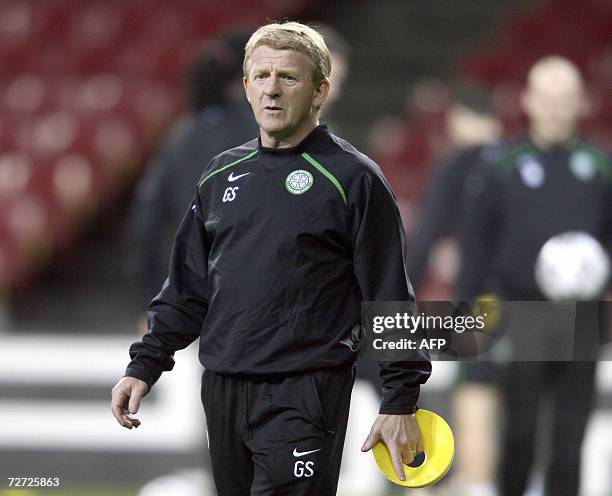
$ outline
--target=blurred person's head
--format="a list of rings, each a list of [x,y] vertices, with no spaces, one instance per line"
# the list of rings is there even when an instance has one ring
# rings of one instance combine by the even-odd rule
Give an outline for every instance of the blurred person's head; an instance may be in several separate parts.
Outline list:
[[[291,146],[300,141],[317,125],[322,106],[328,96],[331,65],[330,54],[323,38],[317,31],[305,25],[293,21],[281,24],[275,23],[260,27],[251,37],[246,45],[243,67],[243,82],[248,100],[252,107],[255,118],[260,128],[262,141],[267,146]]]
[[[334,103],[338,100],[342,93],[344,83],[348,75],[351,51],[348,43],[340,33],[334,28],[328,25],[322,24],[318,24],[315,29],[322,35],[327,46],[330,52],[331,66],[330,77],[329,75],[330,85],[329,92],[322,112],[328,112]]]
[[[214,104],[222,105],[239,98],[243,98],[241,85],[244,48],[250,36],[250,30],[242,29],[232,29],[221,34],[206,42],[188,69],[187,82],[190,108],[195,112],[199,112],[209,105]]]
[[[588,102],[582,77],[577,67],[567,59],[557,56],[550,56],[542,59],[533,65],[529,72],[526,87],[521,98],[522,107],[529,120],[530,134],[536,144],[545,148],[553,146],[566,144],[574,139],[577,133],[580,122],[588,112]]]
[[[453,100],[446,113],[446,130],[452,145],[460,148],[487,144],[499,140],[503,131],[502,123],[492,110],[489,93],[482,87],[469,85],[461,87],[454,96]]]

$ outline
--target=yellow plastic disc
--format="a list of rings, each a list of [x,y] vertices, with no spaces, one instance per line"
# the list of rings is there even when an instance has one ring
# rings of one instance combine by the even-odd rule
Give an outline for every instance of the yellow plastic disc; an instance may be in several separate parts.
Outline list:
[[[419,409],[415,414],[423,437],[425,460],[421,465],[415,468],[403,464],[406,481],[401,481],[396,475],[388,448],[384,443],[378,442],[373,449],[373,454],[378,467],[387,479],[399,485],[415,488],[425,487],[439,482],[446,474],[451,467],[454,455],[454,439],[452,431],[444,419],[431,411]]]
[[[486,293],[488,294],[483,294],[477,297],[473,303],[472,310],[475,316],[479,316],[484,318],[484,331],[490,333],[495,331],[501,320],[501,304],[498,296],[492,293]]]

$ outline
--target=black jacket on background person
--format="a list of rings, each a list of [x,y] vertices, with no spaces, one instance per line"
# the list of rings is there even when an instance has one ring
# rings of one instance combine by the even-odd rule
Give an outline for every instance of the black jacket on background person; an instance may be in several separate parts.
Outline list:
[[[467,148],[455,152],[436,168],[429,187],[424,199],[423,206],[412,235],[408,251],[408,272],[411,281],[417,293],[427,272],[429,255],[437,240],[445,236],[459,237],[465,222],[465,211],[466,197],[472,194],[481,187],[482,179],[480,171],[484,164],[489,163],[497,158],[502,152],[503,148],[501,144],[489,144]]]
[[[387,300],[415,301],[405,268],[405,239],[401,220],[393,195],[378,166],[345,141],[333,135],[321,124],[295,148],[267,149],[256,139],[216,156],[207,167],[175,239],[168,280],[149,308],[150,331],[129,349],[132,359],[125,374],[153,384],[164,371],[173,368],[173,353],[200,337],[199,359],[204,367],[218,373],[253,377],[291,374],[335,367],[355,361],[360,345],[360,308],[362,301]],[[426,352],[406,351],[406,361],[381,364],[383,396],[380,413],[403,414],[414,413],[421,385],[429,377],[431,366]]]
[[[465,227],[462,231],[462,249],[464,253],[460,292],[464,298],[472,298],[482,293],[494,291],[509,300],[544,299],[535,281],[534,269],[539,250],[549,238],[566,231],[584,231],[599,240],[609,253],[612,248],[612,163],[608,155],[583,140],[577,138],[571,146],[541,150],[528,138],[505,151],[499,159],[481,168],[482,180],[478,191],[468,196]]]
[[[209,105],[202,111],[185,116],[173,129],[152,160],[138,184],[130,218],[133,248],[133,263],[140,289],[143,309],[158,292],[167,275],[169,257],[173,239],[186,208],[193,196],[194,186],[210,158],[249,139],[259,131],[249,104],[245,101],[225,103],[220,105]]]

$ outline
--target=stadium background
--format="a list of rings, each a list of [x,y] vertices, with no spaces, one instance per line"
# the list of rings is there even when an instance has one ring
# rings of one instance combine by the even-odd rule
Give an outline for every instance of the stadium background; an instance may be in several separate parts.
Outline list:
[[[0,0],[0,495],[9,476],[60,477],[66,494],[133,494],[147,480],[185,466],[196,466],[202,458],[202,420],[196,394],[199,372],[188,364],[195,359],[193,348],[181,353],[177,371],[164,377],[141,412],[150,429],[128,434],[115,425],[108,407],[110,389],[126,364],[126,346],[135,339],[141,311],[130,270],[126,216],[136,181],[165,131],[184,106],[183,69],[203,41],[228,26],[255,25],[285,18],[334,26],[348,39],[352,51],[350,75],[332,116],[336,131],[379,161],[397,193],[408,235],[435,158],[445,154],[444,114],[454,83],[464,80],[478,81],[491,89],[494,108],[513,135],[525,128],[517,100],[528,67],[540,56],[554,53],[569,57],[584,71],[594,103],[585,134],[612,150],[612,4],[604,0],[391,0],[381,1],[253,0],[200,1]],[[584,496],[612,494],[612,366],[602,361],[598,378],[598,405],[590,423],[584,449],[588,479]],[[423,297],[444,298],[452,294],[453,256],[441,245]],[[454,369],[437,365],[422,401],[451,419],[447,395],[453,383]]]

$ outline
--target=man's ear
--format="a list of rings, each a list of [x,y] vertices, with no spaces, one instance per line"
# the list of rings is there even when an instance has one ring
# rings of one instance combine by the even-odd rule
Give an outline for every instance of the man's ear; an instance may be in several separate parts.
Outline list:
[[[243,77],[243,85],[247,101],[250,103],[250,102],[247,90],[248,84],[248,79],[245,77]]]
[[[313,108],[320,109],[326,100],[329,93],[330,84],[329,80],[325,77],[318,85],[315,89],[315,92],[313,100]]]

